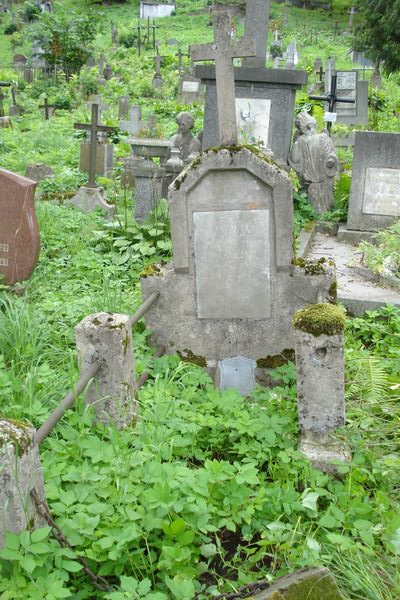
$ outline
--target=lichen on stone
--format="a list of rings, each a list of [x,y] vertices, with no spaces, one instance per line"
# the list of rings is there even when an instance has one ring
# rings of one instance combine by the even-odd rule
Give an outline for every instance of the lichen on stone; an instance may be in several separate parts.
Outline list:
[[[304,269],[306,275],[318,275],[326,273],[326,267],[330,266],[334,266],[334,262],[322,256],[319,260],[307,260],[303,258],[297,258],[293,260],[292,264],[297,267]]]
[[[285,349],[279,354],[275,355],[271,355],[257,359],[257,368],[266,369],[273,369],[288,363],[290,361],[294,361],[295,357],[294,350],[290,349]]]
[[[345,324],[345,311],[339,306],[326,303],[309,305],[297,311],[294,315],[292,321],[294,328],[311,334],[317,337],[321,335],[336,335],[343,332]]]
[[[31,433],[30,433],[33,427],[30,423],[23,421],[12,419],[0,419],[0,448],[11,443],[15,448],[19,456],[22,456],[30,446],[32,441]]]
[[[205,367],[207,366],[207,362],[205,358],[203,357],[194,355],[192,351],[187,349],[185,349],[185,350],[177,352],[182,361],[187,362],[189,362],[201,367]]]

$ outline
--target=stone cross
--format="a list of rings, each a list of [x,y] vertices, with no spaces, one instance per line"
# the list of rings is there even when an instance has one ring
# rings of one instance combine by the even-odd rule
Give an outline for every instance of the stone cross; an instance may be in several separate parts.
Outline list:
[[[48,103],[48,99],[46,96],[44,99],[44,104],[39,106],[39,108],[43,108],[44,110],[44,112],[45,120],[49,120],[50,116],[50,109],[55,108],[53,107],[55,106]]]
[[[114,133],[117,128],[101,125],[98,123],[99,109],[99,104],[93,103],[92,104],[91,124],[74,123],[74,129],[83,130],[90,132],[90,144],[89,167],[89,179],[86,187],[96,188],[97,186],[95,179],[97,146],[97,136],[98,132],[103,133]]]
[[[233,58],[255,57],[255,42],[245,37],[238,40],[232,40],[230,36],[230,22],[229,13],[217,10],[214,14],[214,43],[191,46],[191,58],[193,62],[208,60],[215,60],[218,117],[219,129],[219,142],[221,146],[237,145],[237,132],[235,98],[235,87],[233,63]]]
[[[161,64],[164,58],[164,56],[162,56],[159,54],[159,50],[158,45],[156,51],[156,56],[154,57],[155,65],[155,76],[157,77],[161,77]]]
[[[328,112],[333,113],[338,102],[349,103],[353,104],[357,101],[353,98],[345,98],[337,96],[337,74],[333,74],[331,80],[330,92],[324,96],[317,96],[311,95],[308,97],[312,100],[320,100],[327,102],[328,106]],[[330,135],[332,123],[333,122],[329,121],[327,123],[327,128]]]
[[[92,112],[92,108],[93,104],[97,104],[98,106],[98,124],[101,125],[101,117],[102,111],[106,111],[109,107],[109,105],[101,102],[101,96],[97,94],[89,97],[89,101],[87,104],[88,109]]]
[[[258,67],[265,67],[267,40],[269,20],[270,0],[247,0],[246,5],[245,37],[254,40],[256,53],[255,57],[248,57],[243,60],[243,66],[255,68]]]
[[[176,55],[178,59],[178,69],[179,71],[183,70],[183,66],[182,61],[183,56],[190,57],[190,55],[191,54],[182,52],[181,49],[178,49],[178,53]]]

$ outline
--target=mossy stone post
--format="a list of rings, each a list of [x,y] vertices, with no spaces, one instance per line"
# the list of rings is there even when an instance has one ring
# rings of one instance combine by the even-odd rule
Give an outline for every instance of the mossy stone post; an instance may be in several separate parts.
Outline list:
[[[325,303],[310,305],[296,312],[292,320],[296,334],[295,352],[296,358],[298,411],[301,436],[299,448],[312,462],[316,467],[326,471],[335,471],[331,461],[349,461],[349,451],[331,437],[331,433],[345,423],[344,374],[344,333],[345,315],[343,309],[335,305]]]
[[[4,546],[6,531],[17,533],[27,528],[34,529],[47,525],[37,512],[29,492],[35,489],[40,500],[45,498],[43,477],[40,462],[39,448],[35,438],[36,432],[32,425],[20,421],[0,419],[0,547]]]
[[[132,348],[132,332],[127,315],[115,314],[101,312],[88,316],[79,323],[75,329],[78,352],[82,373],[95,361],[99,361],[102,365],[89,387],[85,397],[86,404],[93,404],[99,420],[106,423],[112,421],[119,429],[130,424],[137,414],[137,403],[135,399],[134,366]]]
[[[254,593],[251,597],[255,600],[343,600],[343,597],[338,588],[335,580],[333,576],[327,568],[305,568],[280,578],[273,584],[266,589],[258,593]]]

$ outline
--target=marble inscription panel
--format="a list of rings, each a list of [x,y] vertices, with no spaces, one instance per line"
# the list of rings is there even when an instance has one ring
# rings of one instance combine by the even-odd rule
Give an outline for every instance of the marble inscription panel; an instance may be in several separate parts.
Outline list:
[[[239,143],[244,144],[255,144],[262,140],[264,147],[268,147],[268,137],[270,120],[271,104],[271,99],[236,98],[236,117]]]
[[[365,214],[369,214],[395,216],[400,216],[400,169],[368,167],[366,173],[362,212]]]
[[[270,317],[270,255],[269,210],[236,210],[197,212],[193,213],[194,243],[198,318],[211,319],[253,319],[258,320]]]

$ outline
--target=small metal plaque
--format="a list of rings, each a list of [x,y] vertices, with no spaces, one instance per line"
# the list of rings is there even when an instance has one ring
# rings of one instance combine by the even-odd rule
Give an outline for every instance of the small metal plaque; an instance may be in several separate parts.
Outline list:
[[[256,361],[240,356],[236,356],[228,359],[224,359],[218,362],[218,368],[217,380],[219,380],[219,389],[236,389],[244,396],[250,395],[255,386],[255,377]]]

